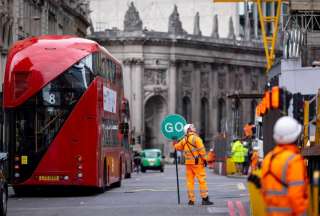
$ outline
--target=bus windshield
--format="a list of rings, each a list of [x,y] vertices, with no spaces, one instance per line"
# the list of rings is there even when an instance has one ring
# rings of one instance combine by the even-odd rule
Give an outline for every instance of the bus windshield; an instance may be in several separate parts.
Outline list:
[[[39,92],[34,96],[29,99],[23,104],[13,109],[6,109],[6,124],[11,126],[6,127],[6,137],[7,143],[11,143],[10,145],[15,146],[15,154],[33,156],[34,166],[37,164],[36,160],[40,160],[42,155],[44,154],[48,147],[55,137],[71,112],[73,108],[93,80],[94,78],[90,65],[87,65],[86,58],[72,66],[48,84]],[[36,167],[28,167],[32,169]]]

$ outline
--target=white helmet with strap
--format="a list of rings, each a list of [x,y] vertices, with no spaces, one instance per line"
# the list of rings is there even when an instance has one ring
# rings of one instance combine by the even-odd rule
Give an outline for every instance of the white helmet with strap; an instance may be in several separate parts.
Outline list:
[[[189,129],[194,130],[195,130],[195,128],[193,124],[186,124],[184,127],[184,132],[186,136],[187,134]]]
[[[277,144],[293,144],[298,138],[301,133],[302,129],[302,126],[293,118],[289,116],[284,116],[277,120],[277,122],[275,124],[273,131],[273,137]]]

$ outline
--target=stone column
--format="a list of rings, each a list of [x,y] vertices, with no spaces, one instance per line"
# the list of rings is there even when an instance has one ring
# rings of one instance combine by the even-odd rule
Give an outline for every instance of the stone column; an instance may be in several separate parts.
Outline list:
[[[227,134],[229,135],[233,135],[233,126],[234,122],[233,121],[233,117],[232,100],[225,97],[226,107],[226,114]],[[226,89],[226,94],[232,93],[233,89],[232,69],[228,66],[224,66],[223,69],[223,73],[227,74],[226,75],[226,85],[225,83]]]
[[[138,144],[143,144],[143,125],[144,125],[143,121],[144,117],[143,108],[143,74],[144,70],[143,65],[143,60],[141,59],[133,59],[132,62],[132,66],[131,75],[134,80],[132,83],[132,113],[133,113],[132,117],[132,121],[133,127],[135,131],[135,137],[141,136],[140,140],[142,142]]]
[[[177,101],[176,100],[177,96],[177,92],[176,88],[177,84],[177,62],[174,60],[170,60],[168,74],[169,79],[168,82],[169,91],[168,93],[169,97],[168,104],[168,110],[170,114],[176,113],[176,105]]]
[[[208,137],[210,140],[210,147],[212,146],[214,135],[216,134],[217,128],[217,123],[216,125],[217,119],[217,105],[216,101],[217,101],[215,94],[216,94],[216,90],[215,89],[217,85],[216,82],[217,82],[216,71],[215,72],[216,68],[214,65],[211,65],[211,69],[209,72],[209,95],[208,99],[209,105],[209,111],[208,116],[209,114],[208,124],[209,128],[208,133]]]
[[[135,82],[132,81],[131,68],[131,64],[130,59],[124,59],[123,62],[123,69],[124,93],[125,97],[129,102],[131,112],[132,110],[132,96],[131,91],[132,93],[132,88],[131,84]],[[133,114],[132,112],[131,114]]]
[[[192,123],[197,127],[195,128],[200,129],[200,120],[201,102],[201,95],[200,88],[201,90],[200,69],[200,65],[198,62],[194,62],[193,65],[194,70],[193,71],[191,76],[193,79],[193,81],[191,81],[192,85]]]
[[[253,12],[254,20],[254,37],[257,39],[259,37],[258,32],[259,21],[257,4],[253,4],[253,8],[254,14]]]

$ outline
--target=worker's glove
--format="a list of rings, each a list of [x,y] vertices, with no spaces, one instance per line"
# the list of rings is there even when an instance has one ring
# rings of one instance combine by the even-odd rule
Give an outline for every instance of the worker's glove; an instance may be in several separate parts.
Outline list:
[[[175,149],[175,146],[178,142],[177,141],[173,141],[172,144],[172,145]]]

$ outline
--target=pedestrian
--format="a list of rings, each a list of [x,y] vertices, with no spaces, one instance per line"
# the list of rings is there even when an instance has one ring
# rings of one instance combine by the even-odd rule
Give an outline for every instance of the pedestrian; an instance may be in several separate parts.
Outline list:
[[[135,173],[139,173],[141,162],[141,157],[139,152],[135,152],[134,155],[134,170],[137,172]]]
[[[236,168],[236,174],[241,175],[242,173],[243,168],[243,164],[245,160],[245,150],[242,143],[241,143],[240,139],[236,138],[234,142],[232,144],[232,151],[231,149],[232,158],[235,164]]]
[[[273,150],[266,155],[262,165],[262,172],[261,187],[262,193],[266,206],[266,212],[268,216],[284,216],[291,215],[295,216],[306,215],[309,200],[308,193],[308,186],[306,165],[302,156],[296,144],[302,130],[302,126],[293,118],[288,116],[284,116],[277,120],[273,130],[273,137],[277,145],[275,146]]]
[[[241,142],[243,143],[243,147],[244,159],[243,167],[242,171],[243,175],[247,175],[248,173],[250,162],[249,153],[248,146],[248,142],[246,141]]]
[[[202,205],[211,205],[214,203],[209,200],[207,183],[206,180],[206,172],[205,167],[207,162],[206,159],[206,152],[202,140],[196,132],[196,130],[193,124],[188,124],[184,126],[184,131],[185,135],[183,139],[181,139],[178,143],[174,142],[174,148],[179,151],[183,151],[185,157],[186,177],[188,198],[189,200],[188,205],[194,205],[195,202],[194,183],[195,176],[199,183],[200,196],[202,197]]]

